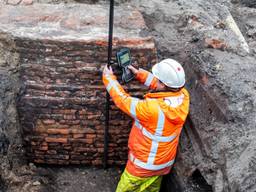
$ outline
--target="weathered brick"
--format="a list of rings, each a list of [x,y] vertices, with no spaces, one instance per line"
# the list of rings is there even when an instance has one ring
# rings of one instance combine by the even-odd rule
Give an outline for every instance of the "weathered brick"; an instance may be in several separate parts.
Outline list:
[[[55,120],[49,119],[41,121],[43,122],[43,124],[47,125],[51,125],[55,123]]]
[[[43,142],[39,145],[44,146],[48,146],[48,143],[47,142]]]
[[[44,155],[45,153],[45,152],[37,150],[36,150],[33,152],[37,155]]]
[[[51,164],[58,164],[58,159],[46,159],[44,162],[44,163]]]
[[[54,155],[58,153],[57,152],[56,150],[49,150],[45,153],[50,154]]]
[[[81,162],[77,160],[71,160],[70,163],[73,164],[81,164]],[[83,157],[82,159],[84,159]]]
[[[74,139],[79,138],[84,138],[86,136],[83,134],[73,134],[73,137]]]
[[[83,160],[82,159],[81,164],[87,165],[91,164],[91,161],[87,160]]]
[[[74,150],[78,152],[91,152],[96,153],[97,151],[97,149],[96,148],[82,147],[76,147]]]
[[[72,147],[70,146],[63,146],[64,151],[65,150],[69,150],[68,151],[72,149]]]
[[[216,39],[212,39],[206,38],[205,41],[206,46],[210,48],[225,50],[228,46],[223,40]]]
[[[85,128],[82,127],[75,126],[71,127],[71,133],[75,134],[82,133],[80,134],[90,133],[88,134],[92,133],[91,134],[95,133],[95,131],[93,129],[84,127]]]
[[[102,165],[102,160],[97,159],[92,161],[92,165],[93,165],[97,166]]]
[[[91,139],[83,139],[79,138],[75,139],[74,138],[70,138],[69,141],[72,142],[84,143],[88,144],[92,144],[94,141],[94,140],[90,138]]]
[[[46,142],[51,143],[67,143],[67,140],[69,139],[65,138],[60,138],[46,137],[45,140]]]
[[[25,10],[22,6],[16,9],[9,7],[5,9],[0,8],[0,15],[1,19],[11,14],[11,19],[3,28],[16,30],[12,32],[15,39],[17,52],[20,58],[21,70],[20,76],[26,90],[19,101],[19,108],[24,135],[30,158],[39,160],[39,163],[60,164],[89,164],[98,165],[102,164],[102,155],[104,148],[104,130],[105,88],[102,82],[101,72],[107,58],[107,43],[105,31],[106,20],[101,18],[107,18],[107,11],[104,6],[81,5],[69,8],[50,5],[55,15],[49,15],[46,11],[49,5],[36,4],[32,7],[27,6]],[[125,37],[117,32],[113,42],[113,54],[121,47],[130,47],[133,60],[141,63],[139,67],[148,68],[156,61],[156,51],[153,39],[149,37],[142,37],[139,31],[145,27],[144,19],[139,12],[130,8],[122,10],[118,7],[116,28],[123,30],[128,26],[129,37]],[[119,155],[127,152],[127,140],[132,120],[124,114],[111,102],[110,108],[109,151],[110,163],[122,163],[126,161],[127,156]],[[56,23],[56,19],[62,21],[55,30],[53,37],[39,29],[40,22]],[[141,96],[146,89],[134,82],[124,87],[134,96]],[[87,9],[88,15],[80,14],[75,20],[70,12],[83,12]],[[29,26],[21,33],[25,35],[20,38],[19,26],[25,25]],[[126,12],[130,15],[128,20],[122,16],[121,12]],[[91,33],[90,29],[96,29],[100,32]],[[30,35],[26,37],[26,32],[35,36],[32,40]],[[66,155],[77,159],[65,159]],[[32,13],[38,20],[31,18]],[[25,18],[19,21],[18,17]],[[42,10],[38,14],[37,9]],[[15,10],[15,15],[12,14]]]
[[[86,111],[87,110],[83,109],[79,111],[79,114],[82,115],[86,115]]]
[[[70,159],[71,157],[71,160],[81,160],[85,159],[85,156],[83,155],[71,155]]]
[[[34,159],[35,164],[36,163],[41,163],[39,164],[45,163],[45,160],[41,159]]]
[[[41,146],[40,145],[39,150],[43,151],[47,151],[48,150],[48,146]]]
[[[68,129],[48,129],[47,132],[49,134],[57,134],[64,135],[69,134],[70,130]]]
[[[68,160],[70,158],[69,155],[64,155],[56,154],[52,154],[50,155],[46,154],[45,157],[47,159],[57,159]]]
[[[63,165],[69,165],[71,163],[69,161],[65,160],[58,160],[58,163],[56,164]]]
[[[96,135],[94,134],[86,134],[86,138],[88,139],[92,139],[96,138]]]
[[[64,115],[64,119],[67,120],[75,120],[76,118],[76,116],[74,115]]]

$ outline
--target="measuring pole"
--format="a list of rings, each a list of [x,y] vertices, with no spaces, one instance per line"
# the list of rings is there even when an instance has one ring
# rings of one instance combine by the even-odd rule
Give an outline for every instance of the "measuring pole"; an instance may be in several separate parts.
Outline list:
[[[107,168],[108,154],[108,143],[109,137],[108,133],[109,127],[109,116],[110,100],[110,96],[108,92],[106,92],[106,98],[105,115],[105,121],[104,138],[104,149],[103,166],[105,170]],[[113,29],[113,25],[114,9],[114,0],[110,0],[109,20],[109,27],[108,44],[108,64],[107,62],[108,68],[111,64],[112,50]]]

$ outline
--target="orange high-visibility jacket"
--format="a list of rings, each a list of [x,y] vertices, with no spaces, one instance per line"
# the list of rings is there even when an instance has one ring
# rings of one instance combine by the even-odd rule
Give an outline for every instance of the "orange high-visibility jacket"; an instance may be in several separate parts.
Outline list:
[[[131,96],[125,92],[121,85],[119,84],[114,75],[103,75],[103,81],[106,88],[117,107],[133,118],[134,122],[130,134],[128,143],[129,153],[126,168],[129,173],[135,176],[142,177],[147,177],[155,175],[163,175],[169,173],[175,159],[180,134],[189,110],[189,95],[186,89],[184,88],[177,92],[164,92],[150,93],[146,94],[142,100]],[[150,72],[140,69],[136,77],[139,81],[152,88],[156,86],[157,79]]]

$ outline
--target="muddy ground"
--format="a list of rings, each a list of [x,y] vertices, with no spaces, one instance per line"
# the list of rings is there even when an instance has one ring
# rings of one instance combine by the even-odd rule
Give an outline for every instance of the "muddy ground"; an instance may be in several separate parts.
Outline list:
[[[52,172],[54,182],[53,183],[52,187],[53,191],[60,192],[66,192],[75,191],[79,192],[86,191],[90,192],[95,191],[99,191],[110,192],[115,191],[116,186],[119,179],[119,176],[121,172],[121,170],[117,168],[112,168],[105,170],[100,169],[102,168],[89,168],[83,167],[85,168],[77,167],[70,167],[66,168],[62,167],[63,168],[49,168],[49,171]]]
[[[121,172],[120,168],[111,168],[104,170],[101,168],[86,167],[76,166],[65,167],[47,166],[37,166],[31,163],[28,166],[24,165],[9,172],[9,175],[1,180],[0,181],[0,191],[3,192],[7,191],[10,192],[22,192],[20,191],[29,192],[70,192],[74,191],[79,192],[95,192],[93,191],[111,192],[115,191]]]

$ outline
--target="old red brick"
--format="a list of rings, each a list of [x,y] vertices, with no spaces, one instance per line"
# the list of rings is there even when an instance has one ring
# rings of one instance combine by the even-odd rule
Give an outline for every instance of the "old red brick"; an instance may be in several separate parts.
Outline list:
[[[55,159],[64,160],[68,160],[69,159],[69,155],[55,154],[57,155],[50,154],[52,155],[46,154],[45,157],[47,159]]]
[[[65,160],[58,160],[58,164],[61,165],[69,165],[71,163],[69,161]]]
[[[50,125],[55,124],[55,120],[49,119],[45,120],[43,120],[43,124],[48,125]]]
[[[102,160],[97,159],[95,160],[94,161],[93,159],[92,164],[96,166],[101,165],[102,165]]]
[[[70,138],[69,140],[72,142],[77,142],[82,143],[91,144],[95,141],[92,139],[87,139],[77,138],[79,139]]]
[[[47,151],[48,150],[48,146],[41,146],[40,145],[39,150],[43,151]]]
[[[33,152],[37,155],[44,155],[45,152],[37,150],[36,150]]]
[[[74,115],[69,115],[65,114],[64,117],[65,120],[75,120],[76,118],[76,116]]]
[[[65,120],[60,120],[59,123],[61,124],[65,124],[63,125],[67,124],[67,121]]]
[[[103,143],[97,143],[94,145],[98,148],[100,148],[104,147],[104,144]]]
[[[85,147],[78,147],[74,149],[75,151],[80,152],[91,152],[96,153],[97,152],[97,148]]]
[[[80,126],[72,126],[71,129],[71,133],[75,134],[78,133],[84,134],[87,133],[94,133],[96,132],[92,129],[90,128],[82,128],[82,130]]]
[[[41,159],[34,159],[35,164],[36,163],[41,163],[39,164],[45,163],[45,160]]]
[[[45,163],[50,164],[54,164],[52,165],[56,164],[54,165],[58,164],[58,160],[56,159],[47,159],[46,158]]]
[[[96,135],[94,134],[86,134],[86,138],[88,139],[92,139],[96,138]]]
[[[79,111],[80,116],[81,115],[85,115],[86,114],[86,110],[84,109],[83,109]]]
[[[74,139],[79,138],[84,138],[85,136],[86,135],[82,134],[76,133],[78,134],[73,134],[73,138],[76,138]]]
[[[91,164],[91,161],[87,160],[83,160],[82,159],[81,164],[87,165]]]
[[[73,148],[70,146],[64,146],[63,149],[67,150],[71,150]]]
[[[41,146],[47,146],[49,144],[47,142],[43,142],[42,141]]]
[[[69,139],[65,138],[58,138],[46,137],[45,140],[46,142],[51,143],[56,143],[54,142],[59,143],[67,143],[67,140]]]
[[[56,134],[65,135],[69,134],[70,130],[68,129],[48,129],[47,132],[49,134]]]
[[[54,155],[58,153],[57,152],[56,150],[49,150],[45,153],[50,154]]]
[[[205,41],[206,47],[217,49],[225,50],[228,46],[227,45],[223,40],[216,39],[212,39],[206,38]]]
[[[76,160],[71,160],[70,163],[73,164],[80,164],[80,161]]]
[[[68,125],[76,125],[80,124],[80,120],[67,120],[64,122]]]

